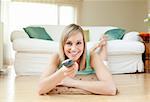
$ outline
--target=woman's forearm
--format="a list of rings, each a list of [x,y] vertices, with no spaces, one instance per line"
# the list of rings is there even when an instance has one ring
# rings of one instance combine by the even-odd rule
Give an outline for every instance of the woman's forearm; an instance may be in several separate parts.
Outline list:
[[[96,94],[113,95],[117,94],[116,93],[116,87],[114,83],[113,82],[101,81],[87,81],[77,80],[73,80],[72,83],[69,84],[73,87],[74,87],[86,90],[87,91],[89,91]]]
[[[43,94],[47,93],[55,87],[56,87],[56,85],[62,81],[62,78],[63,80],[65,76],[64,75],[59,69],[58,71],[57,71],[53,74],[50,76],[46,77],[46,78],[41,80],[39,84],[39,88],[38,92],[40,95]]]

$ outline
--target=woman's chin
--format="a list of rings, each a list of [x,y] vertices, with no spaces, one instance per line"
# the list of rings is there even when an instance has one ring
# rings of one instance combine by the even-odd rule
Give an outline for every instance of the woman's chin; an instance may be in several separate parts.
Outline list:
[[[80,57],[82,55],[78,54],[76,55],[68,55],[67,57],[72,60],[75,61],[77,61]]]
[[[76,61],[80,58],[76,57],[70,57],[68,58],[74,61]]]
[[[68,58],[74,61],[76,61],[78,59],[72,58]]]

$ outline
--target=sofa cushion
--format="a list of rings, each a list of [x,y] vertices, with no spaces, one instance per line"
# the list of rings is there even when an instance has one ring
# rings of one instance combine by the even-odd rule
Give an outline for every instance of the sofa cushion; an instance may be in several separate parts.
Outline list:
[[[139,35],[139,32],[129,32],[124,35],[123,40],[130,41],[142,41],[142,39]]]
[[[120,28],[116,28],[118,29],[112,29],[105,32],[104,34],[108,36],[108,40],[111,40],[122,39],[125,33],[125,30]]]
[[[54,39],[52,40],[59,42],[61,38],[62,33],[65,27],[64,25],[44,25],[40,27],[44,27],[46,31],[50,34],[52,34],[50,36]]]
[[[11,42],[12,42],[16,39],[25,38],[29,38],[29,37],[26,33],[25,31],[21,31],[17,30],[19,31],[13,31],[11,35]]]
[[[49,53],[58,52],[59,47],[59,43],[57,42],[47,40],[35,39],[29,39],[23,38],[21,39],[17,39],[13,41],[13,49],[16,51],[20,52],[33,53]]]
[[[108,51],[108,55],[121,55],[136,54],[143,53],[144,51],[144,47],[143,43],[135,41],[130,41],[116,40],[111,40],[109,41],[108,42],[108,46],[107,44]],[[89,42],[88,41],[87,46],[88,51],[93,45],[97,43],[97,41],[93,42]]]
[[[130,41],[116,40],[110,40],[112,41],[108,41],[108,55],[127,55],[127,54],[129,55],[132,54],[130,55],[135,54],[140,54],[141,52],[141,55],[144,51],[144,44],[140,42],[134,41]]]
[[[27,28],[23,28],[26,33],[28,34],[30,38],[34,38],[46,40],[53,40],[45,30],[43,27],[25,27]]]
[[[89,30],[89,41],[98,41],[105,32],[111,29],[115,29],[118,27],[106,26],[83,26],[81,27],[85,30]]]

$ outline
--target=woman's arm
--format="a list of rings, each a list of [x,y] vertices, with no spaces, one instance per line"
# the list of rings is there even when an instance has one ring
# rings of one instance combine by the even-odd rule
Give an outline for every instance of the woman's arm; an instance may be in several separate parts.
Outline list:
[[[57,66],[59,62],[58,61],[58,55],[56,54],[52,54],[51,56],[51,60],[49,65],[47,69],[46,67],[46,70],[43,72],[41,77],[40,80],[38,87],[38,93],[41,94],[39,95],[44,94],[48,92],[52,89],[57,85],[57,83],[61,82],[61,81],[64,77],[64,76],[61,70],[55,71],[57,70]]]
[[[48,67],[44,72],[41,77],[40,80],[38,88],[38,92],[40,95],[43,94],[47,93],[54,88],[60,83],[61,83],[62,80],[66,77],[74,77],[74,74],[77,69],[76,69],[78,66],[76,62],[73,66],[72,66],[69,68],[68,68],[64,66],[63,66],[58,70],[57,71],[57,67],[59,64],[59,58],[57,54],[53,54],[51,57],[51,59],[50,63]]]
[[[100,58],[99,54],[95,52],[93,54],[92,52],[91,59],[91,66],[95,69],[96,75],[99,81],[99,87],[97,91],[98,91],[102,94],[106,94],[115,95],[116,93],[116,89],[117,91],[116,87],[115,82],[114,82],[111,74],[108,70],[107,66],[105,65],[103,61],[105,60],[101,58]]]
[[[116,95],[116,87],[113,81],[109,80],[104,80],[98,81],[100,80],[96,81],[89,81],[77,80],[70,78],[65,78],[62,83],[62,85],[70,87],[74,87],[86,90],[87,91],[91,92],[95,94],[111,95]]]
[[[63,85],[69,87],[74,87],[79,88],[79,89],[88,91],[95,94],[112,95],[115,95],[116,93],[115,88],[114,90],[109,86],[108,85],[112,83],[108,83],[103,81],[89,81],[77,80],[67,77],[69,78],[65,78],[62,83],[61,85]]]
[[[98,78],[98,81],[89,81],[75,80],[70,78],[66,78],[62,81],[62,85],[64,85],[70,87],[74,87],[86,90],[96,94],[112,95],[116,95],[116,87],[111,75],[102,61],[99,57],[100,56],[96,53],[92,53],[91,58],[91,63],[93,68],[95,69],[97,78]]]

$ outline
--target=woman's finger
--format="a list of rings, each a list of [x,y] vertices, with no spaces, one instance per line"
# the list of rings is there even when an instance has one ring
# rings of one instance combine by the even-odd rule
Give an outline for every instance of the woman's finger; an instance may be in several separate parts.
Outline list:
[[[66,76],[70,76],[74,74],[75,72],[75,70],[69,70],[71,71],[64,72],[65,77]]]
[[[96,50],[98,47],[99,49],[99,43],[97,43],[89,50],[92,52]]]

